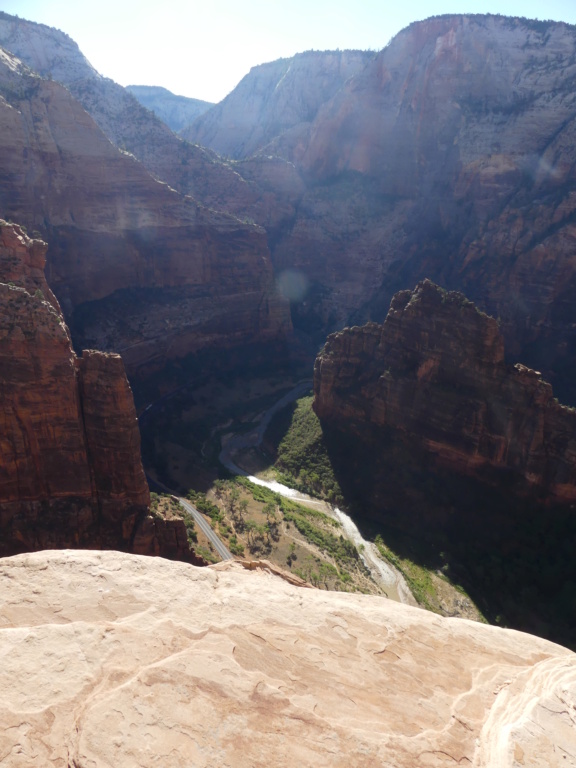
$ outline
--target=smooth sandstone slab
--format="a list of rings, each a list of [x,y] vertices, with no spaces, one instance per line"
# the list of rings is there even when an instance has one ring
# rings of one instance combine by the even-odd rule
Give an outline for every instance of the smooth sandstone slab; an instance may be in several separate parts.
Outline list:
[[[464,765],[468,766],[576,766],[576,656],[566,649],[525,634],[438,616],[377,597],[348,595],[298,588],[265,570],[246,571],[236,563],[209,569],[113,552],[48,551],[0,560],[0,765],[9,767],[120,768],[124,766],[199,767],[311,766],[402,767]]]

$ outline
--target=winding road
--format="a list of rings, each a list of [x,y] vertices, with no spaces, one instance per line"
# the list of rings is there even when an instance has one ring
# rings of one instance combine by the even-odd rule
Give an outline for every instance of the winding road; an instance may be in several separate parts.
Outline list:
[[[399,602],[415,605],[415,601],[401,573],[386,561],[381,558],[374,543],[364,539],[352,519],[344,512],[337,508],[333,508],[325,502],[310,497],[275,481],[266,481],[250,474],[237,465],[232,458],[233,453],[242,449],[259,447],[272,417],[285,406],[309,392],[312,387],[312,380],[305,380],[300,382],[261,415],[258,425],[248,433],[241,435],[232,435],[223,446],[218,460],[232,473],[247,477],[254,484],[266,487],[281,495],[306,504],[319,507],[327,514],[338,520],[342,526],[343,534],[358,547],[362,560],[374,579],[382,588],[388,597]],[[175,498],[185,510],[191,514],[200,529],[211,543],[216,553],[224,560],[234,559],[234,557],[203,516],[189,501],[176,495],[173,490],[147,476],[150,482]],[[168,397],[165,396],[158,401],[147,406],[139,417],[142,418]]]
[[[178,496],[175,491],[169,488],[159,481],[151,478],[146,471],[146,477],[150,487],[155,486],[159,488],[162,492],[167,493],[177,500],[182,507],[192,515],[195,522],[211,544],[218,555],[224,560],[234,559],[234,557],[203,516],[187,499]],[[163,402],[189,385],[183,385],[177,389],[163,396],[156,401],[147,405],[142,411],[138,418],[140,423]]]
[[[263,414],[257,427],[247,434],[231,436],[223,447],[219,457],[220,462],[232,472],[246,477],[255,484],[262,486],[293,500],[320,507],[325,513],[334,518],[341,524],[343,535],[355,544],[366,567],[374,580],[383,590],[389,599],[416,606],[415,601],[402,574],[388,562],[380,557],[375,544],[364,539],[355,523],[346,513],[337,508],[333,508],[326,502],[314,499],[278,482],[263,480],[245,471],[234,462],[233,453],[241,449],[258,447],[261,443],[266,429],[273,415],[290,403],[308,392],[312,386],[312,381],[302,381]]]

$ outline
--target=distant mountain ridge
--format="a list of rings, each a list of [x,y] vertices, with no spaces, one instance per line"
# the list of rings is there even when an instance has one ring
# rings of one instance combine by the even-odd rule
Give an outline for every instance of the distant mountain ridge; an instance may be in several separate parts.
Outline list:
[[[143,106],[152,111],[176,133],[187,127],[214,105],[213,103],[193,98],[177,95],[165,88],[157,86],[135,85],[125,87]]]
[[[60,82],[71,83],[88,78],[104,79],[89,62],[80,50],[76,42],[62,31],[44,24],[29,21],[0,11],[0,44],[23,61],[41,76],[52,78]]]

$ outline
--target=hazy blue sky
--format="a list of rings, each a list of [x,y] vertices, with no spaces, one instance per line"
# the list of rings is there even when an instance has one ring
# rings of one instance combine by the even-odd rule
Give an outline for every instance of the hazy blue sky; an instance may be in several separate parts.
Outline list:
[[[198,0],[100,0],[92,3],[80,0],[2,0],[0,10],[58,28],[70,35],[98,71],[123,85],[134,84],[162,85],[176,93],[214,101],[222,99],[254,65],[310,49],[320,50],[342,48],[381,49],[399,31],[413,21],[444,13],[493,13],[563,21],[576,25],[576,0],[413,0],[409,2],[378,0]]]

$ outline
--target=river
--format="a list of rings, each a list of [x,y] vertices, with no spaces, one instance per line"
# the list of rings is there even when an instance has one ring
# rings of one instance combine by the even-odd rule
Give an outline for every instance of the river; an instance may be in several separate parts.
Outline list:
[[[374,543],[364,539],[353,520],[343,511],[330,505],[324,501],[316,499],[275,481],[269,481],[250,474],[237,464],[236,453],[241,450],[260,446],[266,429],[273,415],[291,402],[306,394],[311,388],[312,381],[305,381],[300,383],[262,414],[256,427],[248,433],[241,435],[232,434],[223,436],[221,452],[219,458],[222,464],[232,473],[247,477],[253,483],[267,488],[280,495],[313,507],[335,519],[341,524],[343,535],[355,544],[366,567],[375,581],[390,599],[413,605],[416,603],[401,573],[388,562],[380,557]]]

